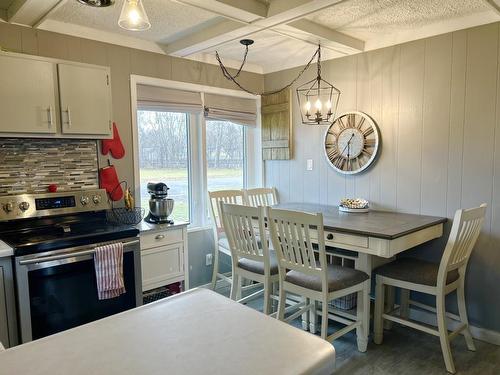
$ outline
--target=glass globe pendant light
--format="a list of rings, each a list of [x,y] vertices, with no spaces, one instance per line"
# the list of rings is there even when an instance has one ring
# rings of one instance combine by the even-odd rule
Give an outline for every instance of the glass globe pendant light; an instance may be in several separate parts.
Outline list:
[[[321,77],[321,50],[318,46],[317,67],[317,77],[314,79],[305,83],[297,88],[297,95],[301,113],[302,123],[309,125],[326,125],[331,123],[335,120],[338,103],[341,94],[339,90]]]
[[[124,2],[119,19],[118,23],[120,27],[127,30],[136,31],[143,31],[148,29],[152,26],[146,13],[141,0],[124,0]]]

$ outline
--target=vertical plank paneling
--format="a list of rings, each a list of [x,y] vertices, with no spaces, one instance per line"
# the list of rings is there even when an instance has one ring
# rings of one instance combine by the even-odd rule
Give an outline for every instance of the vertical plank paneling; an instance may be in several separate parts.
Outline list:
[[[369,114],[371,113],[370,70],[370,53],[357,55],[356,92],[356,107],[358,111],[364,112]],[[368,199],[370,192],[370,174],[366,172],[354,177],[355,183],[355,190],[353,196]]]
[[[397,210],[404,212],[419,213],[421,206],[421,178],[422,136],[422,115],[423,105],[425,46],[425,41],[417,41],[401,45],[399,114],[398,150],[397,165]]]
[[[467,67],[465,112],[463,170],[462,197],[462,206],[466,207],[476,205],[482,202],[491,203],[492,191],[492,179],[495,117],[497,60],[498,23],[468,30],[467,35]],[[485,227],[489,232],[491,211],[487,216]]]
[[[379,125],[381,133],[381,152],[378,163],[381,170],[380,205],[382,209],[393,210],[397,210],[397,167],[399,118],[398,114],[399,102],[399,98],[400,76],[399,77],[401,46],[385,48],[382,52],[382,110],[381,121]]]
[[[382,75],[383,63],[383,50],[377,50],[369,53],[369,63],[371,109],[369,114],[374,120],[380,128],[386,125],[381,123],[382,118],[383,104],[382,100],[383,92],[383,79]],[[368,170],[370,190],[368,198],[372,207],[376,209],[382,207],[381,194],[381,183],[382,167],[380,163],[380,153],[377,161],[376,161],[371,172]]]
[[[467,63],[463,158],[462,201],[461,207],[470,207],[485,202],[491,207],[493,188],[493,172],[495,113],[497,86],[498,48],[498,23],[467,30]],[[471,259],[468,271],[467,290],[469,311],[474,321],[494,322],[499,312],[482,306],[490,306],[491,297],[489,293],[476,293],[479,285],[487,289],[489,285],[493,285],[495,274],[498,278],[498,266],[492,263],[492,255],[489,250],[491,222],[491,208],[487,212],[483,230]]]
[[[447,216],[452,217],[458,207],[461,207],[462,184],[463,139],[464,123],[465,94],[467,39],[467,31],[459,31],[452,34],[452,64],[450,115],[449,132],[449,141],[447,195]]]
[[[422,155],[421,202],[421,213],[431,215],[446,216],[447,173],[448,167],[448,150],[450,107],[451,71],[452,49],[452,34],[447,34],[426,40],[424,91],[423,117]]]

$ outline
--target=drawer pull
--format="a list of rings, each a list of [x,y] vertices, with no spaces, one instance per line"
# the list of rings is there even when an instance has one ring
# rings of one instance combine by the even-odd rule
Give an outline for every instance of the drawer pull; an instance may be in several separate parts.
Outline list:
[[[156,235],[155,239],[158,240],[164,239],[165,237],[165,235],[161,234],[157,235]]]
[[[334,236],[332,233],[328,233],[326,238],[328,239],[326,240],[333,240]]]

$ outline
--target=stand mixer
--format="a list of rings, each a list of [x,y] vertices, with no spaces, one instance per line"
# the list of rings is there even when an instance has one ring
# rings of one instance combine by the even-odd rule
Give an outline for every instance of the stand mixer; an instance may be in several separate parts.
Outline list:
[[[167,218],[171,215],[174,205],[174,200],[170,198],[167,198],[169,189],[167,185],[163,183],[148,183],[147,186],[148,193],[150,194],[149,207],[149,211],[150,211],[144,220],[149,223],[154,224],[174,224],[173,220]]]

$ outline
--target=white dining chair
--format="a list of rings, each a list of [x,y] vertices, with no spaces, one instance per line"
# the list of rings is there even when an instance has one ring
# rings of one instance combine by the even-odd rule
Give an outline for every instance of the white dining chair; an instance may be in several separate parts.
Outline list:
[[[324,243],[323,217],[321,213],[313,214],[277,209],[266,207],[269,229],[274,249],[278,258],[279,272],[279,290],[278,319],[286,321],[290,321],[301,315],[309,309],[312,314],[316,314],[315,307],[317,301],[321,302],[321,338],[331,342],[356,328],[358,351],[366,352],[368,340],[370,311],[369,306],[369,296],[370,280],[369,275],[361,271],[328,263]],[[357,313],[355,317],[339,316],[329,313],[329,301],[357,292]],[[293,293],[305,297],[306,301],[305,305],[300,307],[296,312],[285,318],[285,301],[287,293]],[[346,326],[327,337],[329,318],[347,325]],[[312,245],[311,238],[316,238],[318,243],[317,251]],[[316,259],[315,252],[318,254]]]
[[[240,190],[221,190],[219,191],[209,191],[208,193],[210,205],[210,213],[212,224],[214,240],[214,254],[212,280],[212,289],[215,290],[217,282],[220,279],[224,280],[230,284],[232,283],[232,277],[219,272],[220,253],[223,253],[229,256],[231,256],[228,240],[225,233],[220,213],[220,203],[243,204],[247,204],[243,192]]]
[[[374,322],[374,341],[377,345],[383,342],[383,328],[384,320],[395,322],[439,337],[442,351],[447,371],[455,374],[455,368],[450,348],[450,340],[463,333],[469,350],[474,351],[475,346],[470,332],[466,308],[464,287],[467,264],[483,224],[487,205],[483,203],[480,207],[469,209],[463,209],[456,211],[450,234],[440,264],[409,258],[401,258],[376,269],[376,296]],[[407,312],[401,311],[397,315],[397,309],[384,313],[384,290],[386,286],[400,288],[432,295],[436,297],[436,308],[409,299],[408,304],[433,312],[437,314],[437,329],[422,325],[407,318]],[[458,292],[457,297],[459,316],[447,313],[445,306],[445,296],[454,291]],[[447,317],[451,318],[459,323],[458,328],[449,333],[447,326]],[[408,310],[405,305],[404,310]]]
[[[279,203],[277,189],[273,187],[269,188],[259,188],[247,189],[243,190],[247,204],[254,207],[263,206],[270,206],[275,205]]]
[[[238,301],[244,303],[259,296],[263,293],[264,297],[263,312],[267,315],[271,314],[273,286],[279,282],[278,265],[275,252],[269,249],[268,241],[260,238],[266,238],[265,213],[262,207],[254,207],[221,203],[221,214],[232,257],[232,285],[230,297],[235,301],[241,294],[242,278],[262,283],[263,289],[243,298]],[[258,224],[258,229],[255,228],[255,220]]]

